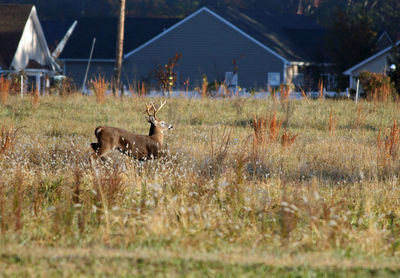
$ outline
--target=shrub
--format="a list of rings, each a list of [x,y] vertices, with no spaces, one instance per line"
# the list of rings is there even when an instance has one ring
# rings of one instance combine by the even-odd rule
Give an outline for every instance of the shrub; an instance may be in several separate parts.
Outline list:
[[[164,65],[159,64],[155,67],[153,71],[155,79],[157,79],[158,82],[164,93],[168,92],[168,94],[175,84],[177,82],[178,78],[177,72],[174,71],[174,68],[178,65],[178,61],[182,58],[182,54],[178,53],[176,53],[174,57],[169,59],[168,63]]]
[[[367,101],[382,101],[386,102],[392,98],[395,91],[394,86],[390,79],[387,75],[380,73],[373,73],[366,71],[362,71],[359,76],[361,85],[366,95]]]

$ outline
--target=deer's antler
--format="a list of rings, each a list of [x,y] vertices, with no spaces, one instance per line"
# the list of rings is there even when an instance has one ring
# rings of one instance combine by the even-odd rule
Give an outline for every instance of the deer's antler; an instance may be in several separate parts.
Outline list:
[[[145,111],[148,115],[149,116],[153,116],[156,120],[160,121],[159,120],[157,116],[158,111],[159,112],[166,103],[166,101],[163,102],[162,101],[160,105],[157,109],[152,101],[150,104],[146,104],[146,111]],[[150,114],[150,110],[153,110],[153,115]]]
[[[156,110],[154,115],[157,120],[159,119],[157,118],[156,115],[162,108],[166,103],[166,101],[165,101],[163,102],[162,102],[157,110]]]
[[[146,111],[144,112],[146,112],[148,116],[154,116],[150,114],[150,110],[153,109],[154,111],[154,106],[151,102],[151,104],[146,104]]]
[[[157,115],[157,114],[162,108],[166,103],[166,101],[164,101],[164,103],[163,101],[157,109],[153,103],[152,104],[153,109],[154,111],[154,115],[155,119],[159,120],[156,115]]]

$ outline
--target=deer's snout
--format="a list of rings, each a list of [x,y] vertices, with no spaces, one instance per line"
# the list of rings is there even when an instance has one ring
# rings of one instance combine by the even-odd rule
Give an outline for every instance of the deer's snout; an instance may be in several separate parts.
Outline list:
[[[169,130],[173,129],[173,125],[169,125],[168,127],[168,131]]]

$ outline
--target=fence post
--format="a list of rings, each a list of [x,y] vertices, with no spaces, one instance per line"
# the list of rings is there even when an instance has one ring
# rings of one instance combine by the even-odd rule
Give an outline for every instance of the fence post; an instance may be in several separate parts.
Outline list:
[[[359,93],[359,84],[360,80],[358,79],[357,78],[356,92],[356,100],[355,98],[356,104],[358,103]]]
[[[24,85],[24,79],[22,74],[21,76],[21,98],[23,97],[24,91],[23,93]]]

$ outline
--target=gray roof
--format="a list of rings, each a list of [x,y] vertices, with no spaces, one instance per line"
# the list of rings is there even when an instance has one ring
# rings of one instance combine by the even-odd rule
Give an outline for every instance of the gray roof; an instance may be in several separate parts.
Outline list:
[[[312,18],[303,15],[287,14],[279,14],[268,11],[248,9],[237,9],[229,7],[217,7],[209,6],[208,8],[244,32],[289,61],[294,62],[326,63],[331,61],[324,49],[326,30],[315,22]]]
[[[219,7],[207,6],[208,9],[265,46],[273,51],[284,59],[291,62],[322,63],[332,62],[324,50],[324,46],[326,30],[309,17],[301,15],[285,14],[279,14],[266,11],[247,9],[237,9],[229,7]],[[93,59],[115,59],[117,18],[81,18],[60,57],[66,59],[88,59],[93,37],[97,37],[93,55]],[[124,53],[129,53],[153,39],[167,29],[181,21],[175,18],[128,18],[125,23],[125,30]],[[63,22],[51,20],[53,21],[41,21],[50,48],[56,47],[54,41],[60,41],[73,20],[67,20]]]
[[[22,36],[24,28],[34,5],[1,4],[0,5],[0,67],[7,69],[9,68],[15,55],[17,48]]]
[[[62,59],[88,59],[92,43],[93,38],[96,37],[96,41],[93,54],[93,59],[115,59],[116,49],[117,26],[118,22],[118,18],[80,18],[76,27],[59,58]],[[179,21],[178,19],[170,18],[131,18],[127,17],[125,21],[124,53],[136,48]],[[73,22],[73,20],[50,20],[41,22],[50,48],[54,48],[64,35]]]

